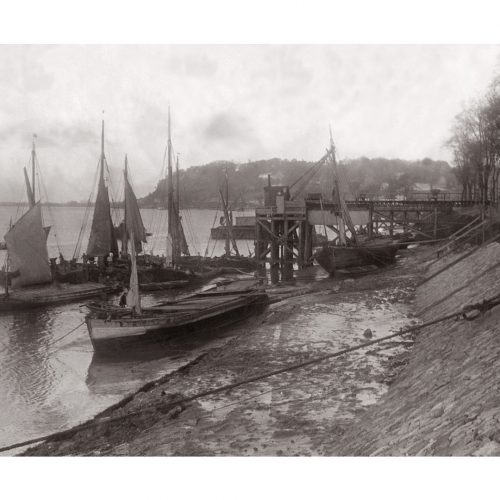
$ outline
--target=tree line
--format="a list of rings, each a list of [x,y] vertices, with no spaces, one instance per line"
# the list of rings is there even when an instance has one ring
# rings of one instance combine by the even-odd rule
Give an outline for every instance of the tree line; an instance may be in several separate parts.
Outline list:
[[[447,143],[453,154],[453,161],[457,178],[461,186],[463,199],[472,200],[485,204],[498,201],[498,182],[500,170],[500,76],[492,81],[484,95],[468,104],[455,118],[451,135]]]
[[[181,207],[190,208],[217,208],[219,201],[219,190],[225,181],[226,169],[229,181],[230,200],[233,207],[256,207],[263,203],[263,189],[267,182],[267,176],[271,175],[273,185],[291,185],[311,168],[314,163],[301,160],[274,159],[251,161],[239,164],[226,161],[218,161],[200,166],[194,166],[180,171],[180,199]],[[362,157],[354,159],[347,159],[340,162],[348,189],[350,200],[362,195],[368,198],[390,198],[399,195],[407,195],[417,188],[419,184],[425,184],[429,189],[438,188],[449,191],[459,191],[459,185],[450,165],[444,161],[436,161],[429,158],[412,161],[396,159]],[[322,192],[325,197],[331,197],[333,175],[331,170],[325,164],[300,195]],[[142,207],[164,207],[166,203],[167,189],[166,179],[162,179],[151,193],[139,201]]]

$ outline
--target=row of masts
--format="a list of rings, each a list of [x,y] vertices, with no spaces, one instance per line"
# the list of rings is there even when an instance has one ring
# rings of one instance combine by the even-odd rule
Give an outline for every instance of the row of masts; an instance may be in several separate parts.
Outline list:
[[[118,254],[111,214],[108,189],[105,182],[105,173],[107,165],[104,143],[104,134],[105,128],[103,119],[101,135],[101,151],[99,165],[99,178],[90,238],[85,256],[101,258],[113,253],[114,256]],[[171,121],[169,108],[168,116],[167,169],[167,198],[168,222],[166,252],[166,260],[168,265],[177,265],[182,254],[189,255],[189,250],[181,222],[180,209],[179,160],[177,155],[176,168],[176,187],[174,191],[173,172],[173,152],[171,136]],[[133,217],[135,221],[134,242],[137,247],[146,242],[146,233],[142,221],[135,196],[129,182],[128,165],[127,157],[125,157],[125,167],[124,171],[125,185],[125,197],[128,195],[133,197],[134,212]],[[122,241],[121,254],[128,254],[128,243],[131,243],[131,238],[127,231],[126,224],[123,224],[120,237]],[[131,206],[125,199],[125,221],[127,217],[127,211]]]

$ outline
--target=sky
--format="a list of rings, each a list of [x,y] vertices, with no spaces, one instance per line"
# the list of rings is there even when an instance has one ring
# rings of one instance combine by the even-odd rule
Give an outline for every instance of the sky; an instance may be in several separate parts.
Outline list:
[[[167,137],[167,113],[170,104],[172,119],[172,142],[180,157],[181,168],[222,160],[241,162],[277,157],[313,161],[321,158],[328,143],[328,128],[331,124],[340,159],[364,156],[412,159],[425,158],[451,160],[450,152],[444,147],[454,117],[467,102],[482,95],[499,68],[500,46],[487,45],[190,45],[1,45],[0,51],[0,201],[19,201],[25,198],[22,168],[29,163],[32,137],[36,133],[37,152],[47,199],[54,202],[87,200],[92,190],[99,157],[101,122],[104,115],[106,131],[106,156],[111,169],[113,187],[116,191],[126,153],[133,183],[139,198],[152,191],[160,178]]]

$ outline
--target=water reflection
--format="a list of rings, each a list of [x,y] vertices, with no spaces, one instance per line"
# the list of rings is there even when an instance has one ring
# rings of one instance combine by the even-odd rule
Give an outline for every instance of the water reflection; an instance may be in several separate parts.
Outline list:
[[[87,374],[86,383],[90,391],[100,394],[109,394],[119,392],[125,387],[131,387],[142,381],[151,380],[154,373],[158,376],[175,371],[210,349],[220,345],[228,339],[237,335],[241,328],[247,327],[255,318],[242,321],[239,325],[208,330],[202,330],[184,335],[175,335],[167,337],[164,342],[142,347],[140,351],[126,352],[121,353],[119,358],[105,358],[94,353]]]
[[[7,385],[11,387],[10,391],[14,392],[28,404],[32,403],[34,399],[39,400],[44,398],[51,390],[54,380],[54,370],[50,362],[50,352],[49,345],[52,337],[51,332],[55,319],[47,310],[37,310],[12,313],[8,335],[8,344],[6,348],[10,354],[6,362],[9,368],[7,372]]]

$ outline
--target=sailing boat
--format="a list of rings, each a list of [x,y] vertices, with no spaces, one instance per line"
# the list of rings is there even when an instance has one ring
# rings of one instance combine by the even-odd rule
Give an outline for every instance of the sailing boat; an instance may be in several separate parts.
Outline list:
[[[339,208],[340,214],[338,233],[339,244],[327,243],[314,253],[314,257],[320,266],[332,276],[336,270],[367,265],[383,266],[394,262],[396,254],[400,247],[399,243],[389,242],[379,239],[361,241],[356,234],[344,196],[344,192],[336,159],[335,145],[330,130],[330,148],[328,152],[334,175],[334,200]],[[346,233],[346,226],[350,234],[349,238]]]
[[[124,180],[124,210],[125,214],[123,224],[122,247],[122,255],[129,255],[133,266],[135,265],[135,270],[131,268],[131,276],[137,276],[140,288],[143,290],[161,290],[181,287],[189,283],[185,272],[170,268],[155,267],[145,262],[139,266],[137,254],[142,251],[142,245],[147,242],[147,233],[143,223],[136,197],[129,180],[128,169],[128,160],[126,155],[125,159]],[[132,260],[132,254],[136,255]],[[127,250],[130,246],[130,252]]]
[[[78,284],[60,283],[55,282],[57,275],[56,269],[50,267],[47,245],[47,238],[51,227],[43,227],[41,201],[36,201],[35,180],[35,169],[36,161],[35,140],[33,144],[31,155],[32,167],[32,182],[31,186],[26,169],[24,171],[29,205],[29,209],[16,223],[12,225],[4,237],[7,248],[7,260],[4,270],[4,283],[5,293],[0,296],[0,311],[5,311],[43,306],[85,299],[111,291],[110,287],[94,283],[82,283]]]
[[[176,187],[174,191],[173,164],[173,150],[171,136],[171,120],[169,107],[168,112],[167,170],[167,207],[168,221],[166,244],[166,259],[165,266],[159,274],[172,281],[156,284],[158,280],[156,276],[154,282],[146,285],[149,290],[175,287],[177,282],[181,287],[184,281],[190,284],[202,282],[216,277],[221,274],[220,269],[207,268],[199,256],[191,256],[184,231],[180,211],[179,164],[178,156],[176,163]]]
[[[122,353],[124,349],[137,347],[145,343],[155,343],[163,341],[172,333],[190,333],[196,330],[219,328],[243,319],[254,312],[255,308],[267,305],[268,297],[264,290],[255,283],[234,284],[217,290],[204,292],[173,302],[169,302],[153,307],[145,308],[141,306],[137,260],[137,244],[141,237],[136,231],[142,232],[142,223],[137,216],[135,208],[136,200],[131,189],[125,188],[125,227],[129,238],[131,265],[131,269],[126,308],[113,307],[104,304],[89,304],[90,313],[86,317],[87,328],[96,353],[110,355]],[[125,177],[127,185],[127,168],[125,168]]]
[[[102,120],[101,143],[101,151],[99,163],[99,176],[98,187],[89,239],[86,252],[87,258],[97,258],[101,268],[102,268],[111,252],[115,259],[118,255],[118,244],[111,216],[111,212],[108,189],[105,182],[105,168],[107,164],[104,149],[104,120]]]

